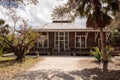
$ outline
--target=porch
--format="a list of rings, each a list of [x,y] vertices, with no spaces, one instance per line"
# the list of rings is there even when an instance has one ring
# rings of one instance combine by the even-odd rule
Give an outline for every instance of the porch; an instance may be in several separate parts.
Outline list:
[[[90,54],[90,50],[91,48],[96,46],[100,47],[100,35],[99,30],[94,30],[84,29],[80,29],[82,30],[72,31],[65,30],[60,31],[62,30],[58,31],[51,31],[53,32],[48,31],[44,32],[46,31],[41,32],[42,36],[41,38],[38,38],[37,43],[35,45],[34,50],[33,48],[32,53],[36,53],[36,51],[41,55],[88,55]],[[106,43],[110,34],[110,32],[108,31],[103,32],[107,35],[105,35],[106,39]]]
[[[38,51],[39,55],[73,55],[71,56],[82,55],[80,56],[85,55],[90,55],[90,48],[82,48],[84,49],[76,48],[70,48],[67,50],[63,50],[59,51],[54,49],[55,48],[39,48],[41,49],[36,49],[32,50],[31,54],[36,54]]]

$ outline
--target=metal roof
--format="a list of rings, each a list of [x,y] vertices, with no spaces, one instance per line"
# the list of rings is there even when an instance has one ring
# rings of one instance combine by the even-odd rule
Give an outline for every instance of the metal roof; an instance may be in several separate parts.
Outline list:
[[[77,31],[88,31],[92,32],[90,31],[94,32],[98,32],[100,30],[95,30],[91,28],[85,28],[87,27],[76,23],[48,23],[50,24],[45,24],[38,27],[37,26],[35,30],[43,32],[42,31],[54,32],[61,31],[66,31],[70,32]],[[108,31],[107,29],[106,31]]]

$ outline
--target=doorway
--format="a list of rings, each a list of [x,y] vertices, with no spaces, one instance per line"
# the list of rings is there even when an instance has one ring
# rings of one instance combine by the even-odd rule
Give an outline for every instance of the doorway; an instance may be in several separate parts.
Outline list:
[[[55,50],[59,51],[57,52],[68,50],[69,48],[69,33],[67,32],[55,32],[55,47],[54,45],[55,49]]]

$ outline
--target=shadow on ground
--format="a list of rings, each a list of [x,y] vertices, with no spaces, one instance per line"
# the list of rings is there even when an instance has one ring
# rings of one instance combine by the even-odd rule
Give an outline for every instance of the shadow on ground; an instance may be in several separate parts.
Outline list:
[[[81,76],[83,80],[120,80],[120,70],[108,70],[107,72],[103,72],[101,69],[97,68],[92,68],[94,69],[85,69],[81,71],[72,71],[71,74],[74,75]]]
[[[0,68],[10,66],[15,64],[17,62],[14,60],[6,60],[4,61],[0,61]]]
[[[47,70],[31,71],[30,73],[30,71],[19,74],[12,78],[12,80],[120,80],[120,70],[115,70],[117,71],[113,70],[110,70],[105,73],[100,69],[96,68],[92,68],[94,69],[84,69],[80,71],[78,70],[74,71],[70,71],[66,72],[68,71],[65,72],[61,70]]]

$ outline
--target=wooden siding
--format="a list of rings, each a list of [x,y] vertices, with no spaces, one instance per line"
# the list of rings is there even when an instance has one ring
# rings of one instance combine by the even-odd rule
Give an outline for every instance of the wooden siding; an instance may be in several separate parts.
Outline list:
[[[75,32],[69,32],[69,48],[75,48]]]
[[[49,48],[54,48],[54,32],[49,32]]]
[[[73,56],[75,52],[75,54],[81,54],[79,55],[84,54],[89,54],[90,50],[90,48],[97,46],[99,47],[99,44],[98,44],[100,37],[100,33],[98,32],[99,33],[95,32],[87,32],[89,33],[85,32],[79,32],[81,31],[77,32],[69,32],[69,48],[71,48],[66,51],[62,51],[58,52],[59,51],[54,51],[55,36],[55,32],[48,32],[49,42],[49,47],[47,48],[40,48],[36,49],[37,48],[33,49],[32,47],[31,51],[35,51],[35,49],[38,50],[40,54],[48,54],[49,53],[54,55],[55,54],[63,54],[64,52],[64,55],[68,54],[68,55],[72,54]],[[87,46],[85,48],[81,48],[80,50],[80,48],[76,48],[75,46],[76,42],[75,44],[76,40],[75,42],[76,38],[75,39],[76,35],[75,34],[77,33],[78,36],[86,36],[87,37],[87,41],[85,42],[87,42]],[[44,32],[42,32],[42,34],[47,34]],[[37,44],[34,45],[37,46]]]
[[[85,32],[76,32],[77,34],[75,35],[85,35]]]
[[[87,47],[90,47],[97,46],[97,41],[95,41],[95,33],[93,32],[89,32],[87,39]]]

